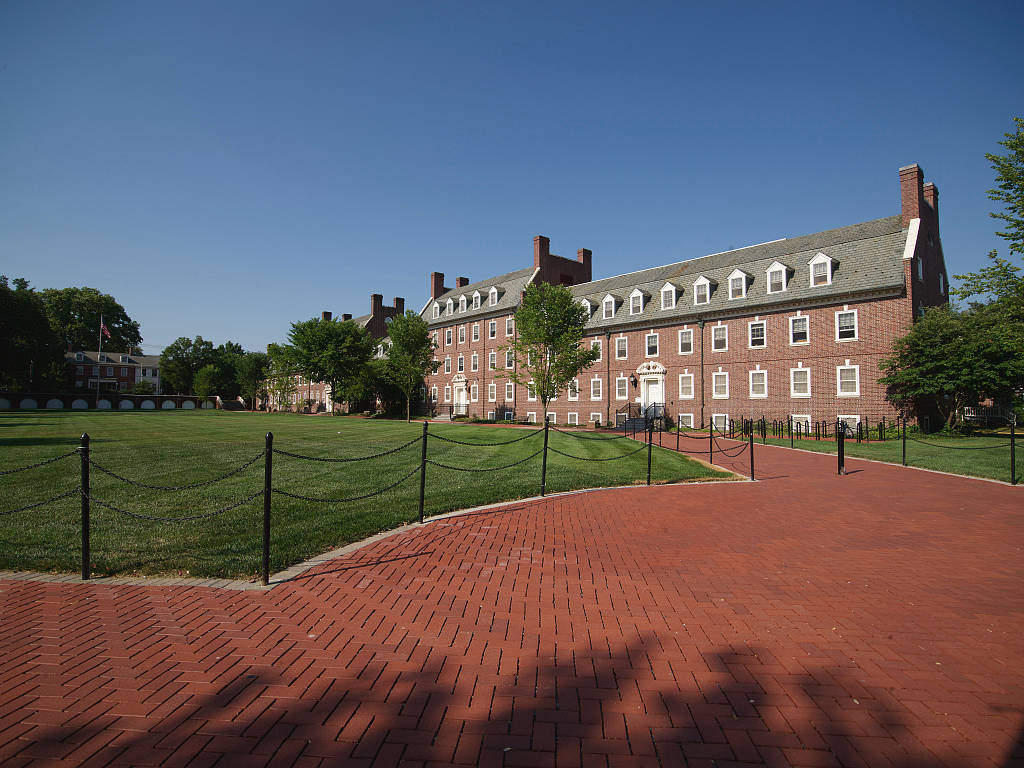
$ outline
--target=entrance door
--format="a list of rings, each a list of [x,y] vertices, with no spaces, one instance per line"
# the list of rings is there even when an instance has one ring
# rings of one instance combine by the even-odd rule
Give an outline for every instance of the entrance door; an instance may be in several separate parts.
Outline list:
[[[645,407],[655,403],[664,403],[663,394],[663,384],[662,379],[650,378],[644,380],[643,388],[644,396],[644,400],[643,404]]]
[[[455,415],[467,415],[468,411],[468,401],[467,390],[464,386],[455,388]]]

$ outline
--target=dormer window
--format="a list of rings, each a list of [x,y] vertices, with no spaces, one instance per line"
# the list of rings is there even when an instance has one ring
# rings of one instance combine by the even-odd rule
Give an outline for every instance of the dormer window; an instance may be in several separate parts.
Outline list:
[[[710,297],[710,281],[705,277],[702,276],[695,281],[693,288],[694,292],[694,304],[699,305],[709,303]]]
[[[75,358],[76,362],[83,362],[84,360],[84,353],[80,352],[75,353]]]
[[[459,299],[459,312],[461,313],[466,311],[467,307],[467,299],[465,295],[461,295]]]
[[[787,287],[787,274],[788,270],[786,266],[778,262],[774,262],[767,270],[767,292],[771,294],[785,291]]]
[[[676,295],[675,297],[676,290],[674,285],[670,283],[666,283],[661,290],[661,310],[673,309],[675,307]]]
[[[603,319],[612,319],[615,314],[615,298],[609,294],[604,298],[602,303],[603,309]]]
[[[639,289],[635,289],[630,295],[630,314],[633,315],[641,314],[643,310],[643,304],[644,294]]]
[[[475,310],[481,308],[481,295],[479,291],[475,291],[472,296],[472,308]]]
[[[729,296],[730,300],[745,298],[747,286],[748,275],[743,271],[736,269],[728,276]]]
[[[833,259],[823,253],[819,253],[809,262],[810,272],[810,287],[817,287],[831,284],[833,267]]]
[[[446,303],[446,315],[451,316],[454,312],[454,302],[450,297]]]
[[[586,299],[580,301],[581,305],[584,309],[587,317],[589,319],[592,309],[590,301]]]
[[[498,291],[496,287],[492,287],[489,292],[489,306],[496,306],[498,301]]]
[[[435,301],[433,305],[432,315],[433,319],[439,318],[440,312],[440,305]]]

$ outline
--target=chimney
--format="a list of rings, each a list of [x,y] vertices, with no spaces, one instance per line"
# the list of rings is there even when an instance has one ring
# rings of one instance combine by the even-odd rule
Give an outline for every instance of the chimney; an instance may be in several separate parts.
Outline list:
[[[444,273],[436,272],[432,272],[430,275],[430,298],[436,298],[445,292],[444,287]]]
[[[371,294],[371,310],[370,314],[375,317],[379,317],[382,313],[383,302],[383,298],[381,294]]]
[[[938,190],[936,185],[932,182],[926,182],[923,186],[922,190],[924,199],[933,210],[937,219],[938,209]]]
[[[459,289],[463,288],[469,285],[470,281],[467,277],[456,277],[456,288]]]
[[[577,282],[590,282],[592,278],[592,251],[588,249],[582,248],[577,250],[577,260],[583,267],[583,277]]]
[[[540,268],[543,262],[547,260],[550,254],[550,238],[538,235],[534,239],[534,269]]]
[[[395,297],[393,301],[394,310],[396,315],[399,316],[404,314],[405,310],[404,298],[400,297]]]
[[[327,322],[331,321],[332,317],[332,313],[329,311],[323,311],[322,314],[322,320],[326,322]]]
[[[901,196],[902,225],[907,227],[912,219],[921,217],[921,212],[923,200],[923,170],[916,164],[899,168]]]
[[[343,313],[342,318],[343,321],[349,321],[353,318],[352,317],[351,313]]]

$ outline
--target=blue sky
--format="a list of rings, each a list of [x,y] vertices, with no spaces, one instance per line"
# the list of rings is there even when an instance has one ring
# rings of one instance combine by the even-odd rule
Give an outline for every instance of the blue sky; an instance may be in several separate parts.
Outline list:
[[[595,278],[899,213],[898,167],[917,161],[939,188],[942,235],[949,273],[976,269],[991,248],[1002,247],[986,194],[994,179],[985,157],[1024,111],[1024,68],[1018,55],[1023,3],[460,3],[60,2],[10,0],[0,5],[0,269],[39,288],[88,285],[114,295],[141,325],[146,352],[156,353],[180,335],[238,341],[251,350],[285,339],[290,323],[323,311],[366,313],[371,293],[402,297],[417,311],[427,299],[429,271],[478,279],[531,265],[533,235],[548,235],[554,252],[571,257],[580,246],[593,249]]]

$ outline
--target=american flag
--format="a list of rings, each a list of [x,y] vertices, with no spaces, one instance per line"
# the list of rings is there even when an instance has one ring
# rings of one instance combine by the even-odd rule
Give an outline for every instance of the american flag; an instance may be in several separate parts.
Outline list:
[[[107,338],[111,338],[111,335],[108,329],[105,324],[101,318],[101,326],[100,330]]]

